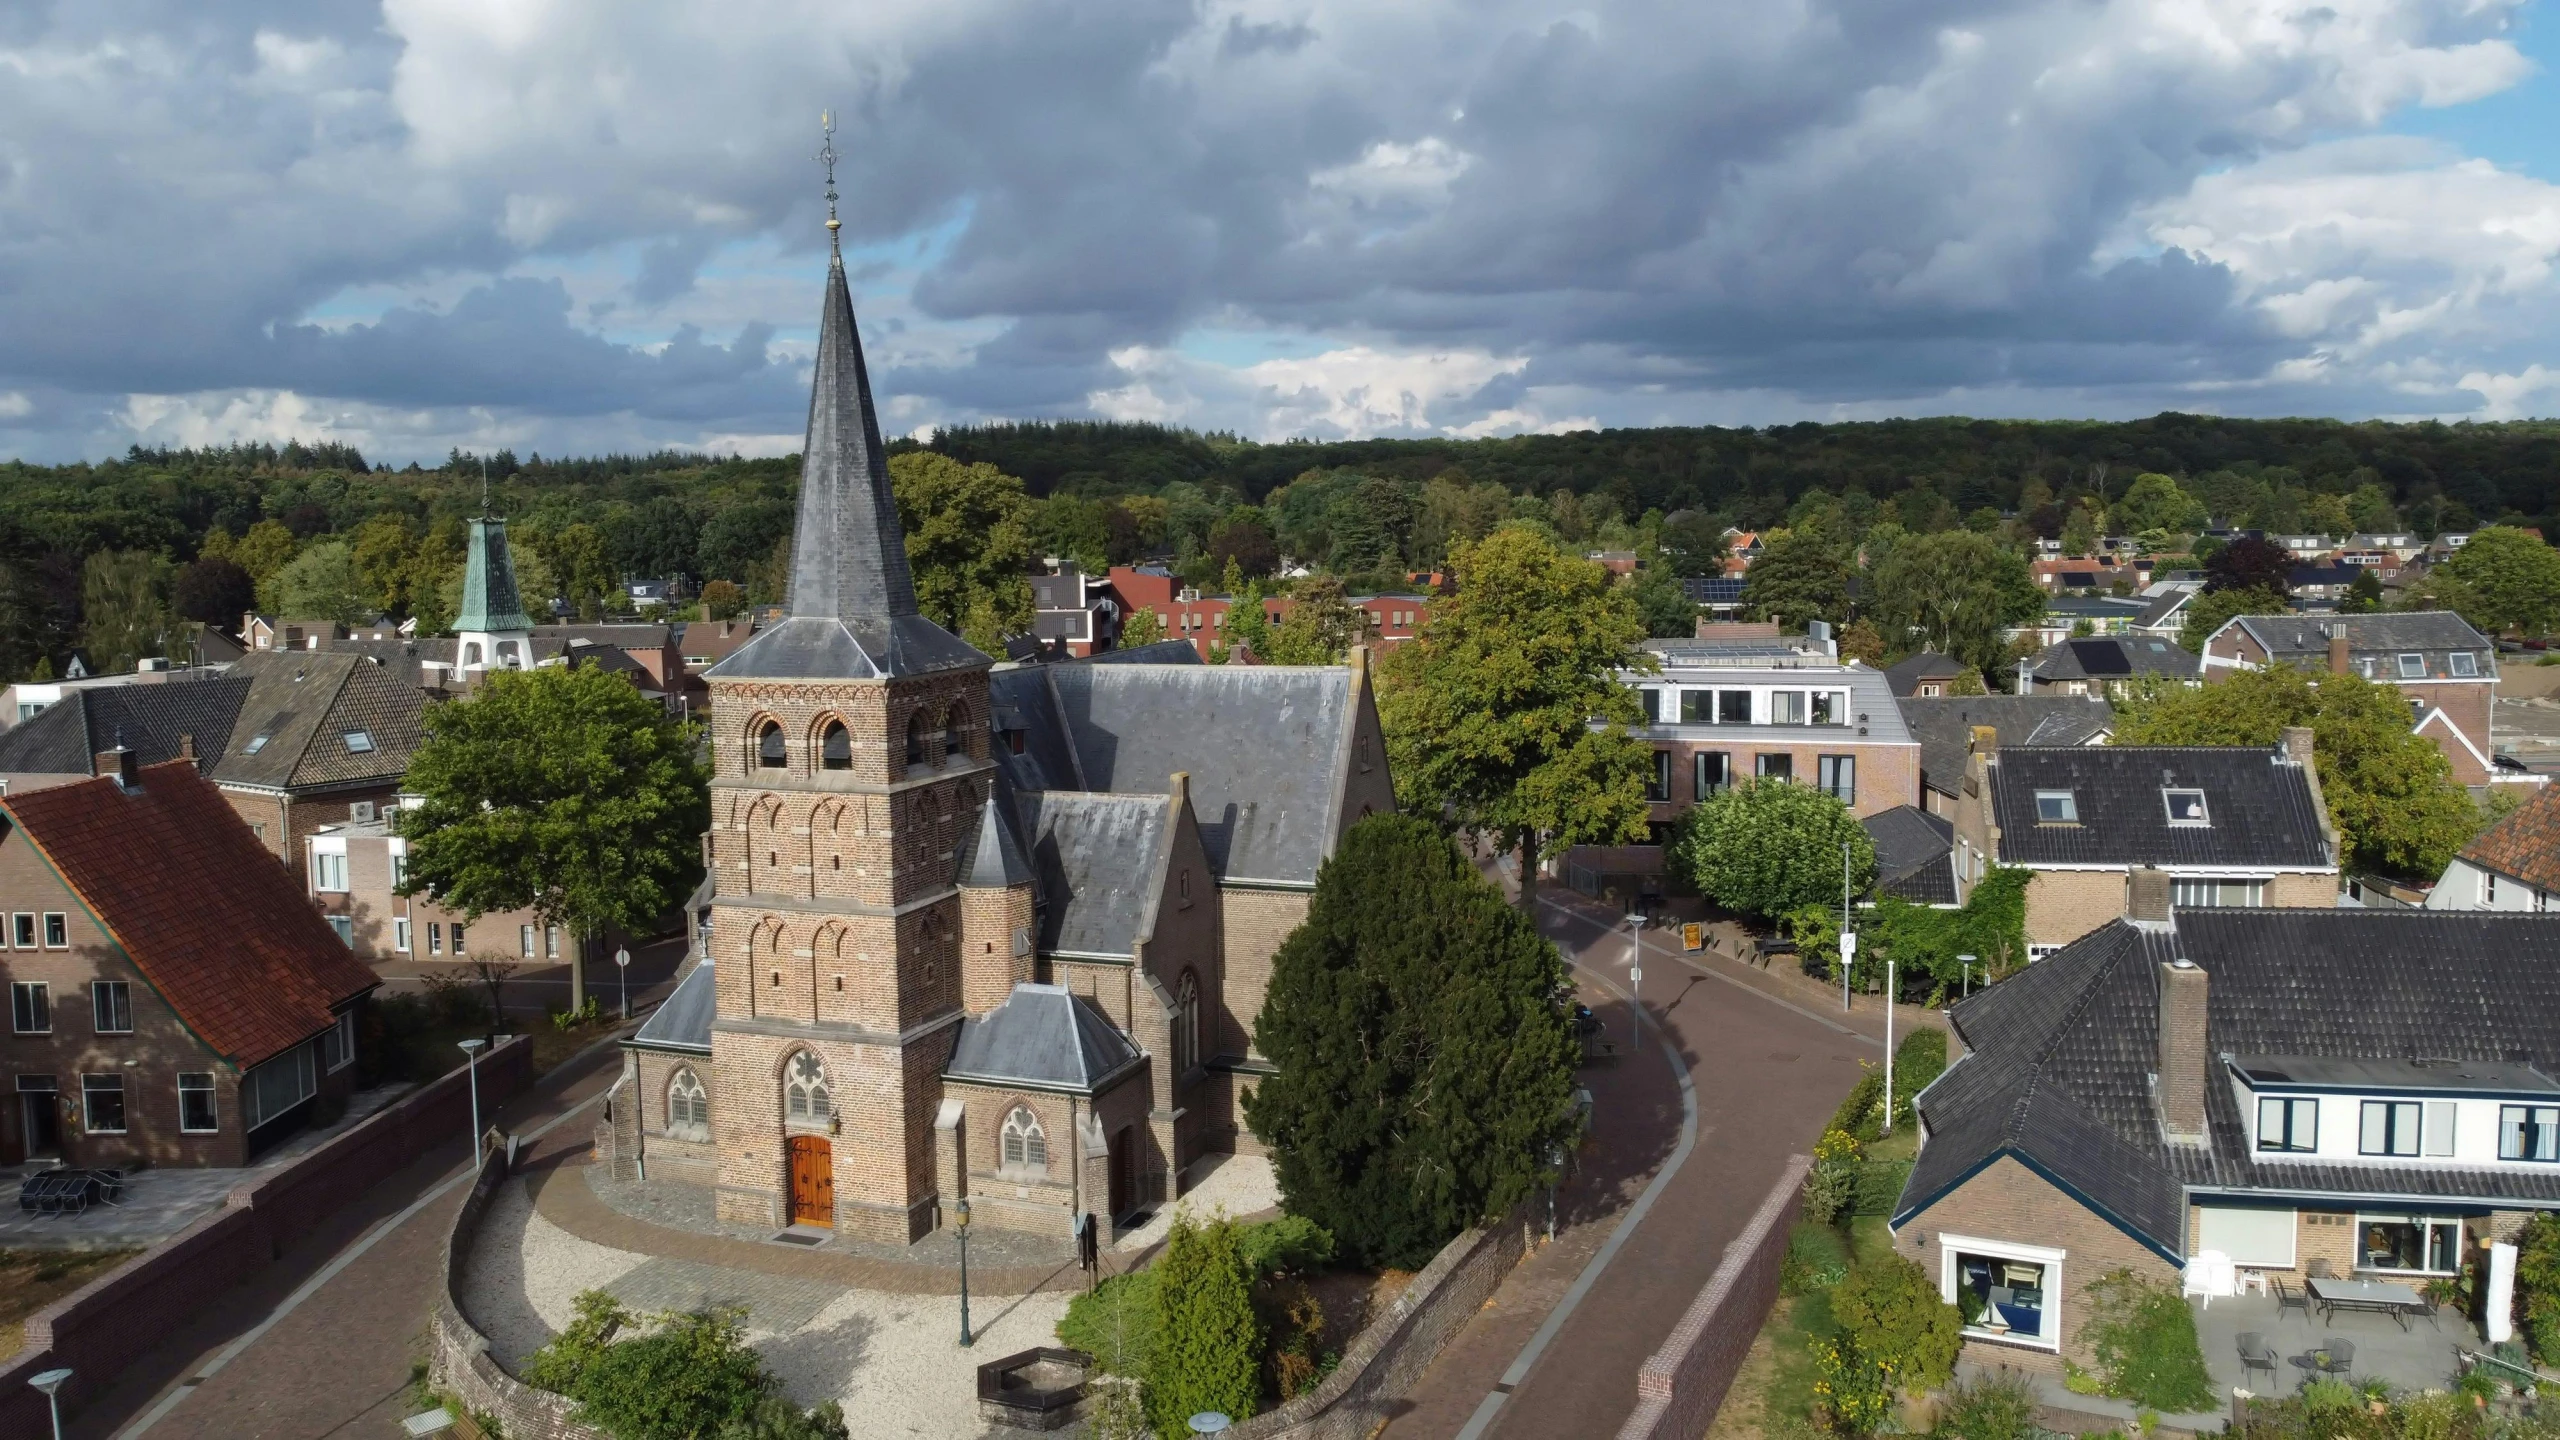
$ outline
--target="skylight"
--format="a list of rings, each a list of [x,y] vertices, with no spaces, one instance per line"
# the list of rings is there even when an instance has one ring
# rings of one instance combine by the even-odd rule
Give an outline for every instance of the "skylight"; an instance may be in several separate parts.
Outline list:
[[[2039,791],[2035,793],[2038,823],[2049,824],[2078,824],[2075,793],[2071,791]]]
[[[2424,678],[2426,671],[2425,661],[2423,654],[2413,653],[2404,653],[2397,656],[2399,678],[2408,679]]]
[[[2163,789],[2169,824],[2175,826],[2190,826],[2201,827],[2210,825],[2204,791],[2195,789]]]
[[[344,732],[343,739],[349,753],[370,753],[376,749],[375,743],[368,731],[360,729]]]
[[[265,746],[271,737],[267,734],[262,733],[253,737],[244,748],[242,752],[244,756],[253,756],[259,753]]]

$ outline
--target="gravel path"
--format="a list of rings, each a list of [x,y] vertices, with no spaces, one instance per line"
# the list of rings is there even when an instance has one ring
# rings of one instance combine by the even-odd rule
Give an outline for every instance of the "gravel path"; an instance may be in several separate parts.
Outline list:
[[[771,1275],[633,1253],[578,1239],[536,1212],[521,1179],[508,1181],[489,1206],[465,1279],[464,1309],[490,1339],[494,1354],[512,1370],[569,1320],[577,1293],[600,1286],[637,1310],[688,1308],[707,1303],[737,1303],[749,1307],[748,1336],[795,1402],[841,1401],[853,1433],[975,1440],[987,1434],[975,1405],[975,1365],[986,1360],[1052,1341],[1070,1295],[1058,1292],[972,1299],[976,1348],[960,1348],[957,1297],[882,1293],[799,1277]]]
[[[1222,1211],[1234,1219],[1277,1208],[1280,1200],[1273,1169],[1268,1158],[1253,1156],[1224,1156],[1210,1173],[1178,1200],[1160,1208],[1147,1223],[1119,1237],[1113,1244],[1114,1251],[1135,1252],[1162,1241],[1178,1211],[1187,1211],[1200,1218]]]

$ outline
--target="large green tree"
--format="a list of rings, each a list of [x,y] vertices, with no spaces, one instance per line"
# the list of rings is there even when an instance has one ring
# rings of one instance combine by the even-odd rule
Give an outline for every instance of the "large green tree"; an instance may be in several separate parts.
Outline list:
[[[1894,651],[1929,649],[1982,669],[1996,669],[2005,657],[2004,630],[2038,618],[2046,600],[2021,554],[1989,536],[1965,531],[1947,531],[1904,539],[1884,557],[1871,577],[1872,595],[1868,607]]]
[[[1030,630],[1033,606],[1028,577],[1035,559],[1029,522],[1031,506],[1020,480],[984,463],[966,464],[928,451],[892,456],[889,466],[919,606],[924,615],[987,653],[1001,655],[1004,637]]]
[[[375,598],[358,573],[349,543],[338,540],[323,540],[308,547],[280,569],[271,580],[275,602],[285,616],[298,619],[321,619],[349,625],[371,618],[376,612]]]
[[[1371,618],[1366,610],[1349,602],[1339,581],[1330,576],[1314,576],[1300,582],[1294,591],[1292,607],[1277,629],[1271,629],[1257,656],[1266,663],[1281,665],[1331,665],[1341,663],[1350,647],[1367,639]]]
[[[170,601],[170,566],[156,555],[141,551],[110,551],[91,554],[83,564],[81,588],[84,644],[94,673],[107,674],[133,670],[140,659],[165,654],[176,620]]]
[[[1875,857],[1872,839],[1845,803],[1808,785],[1772,780],[1747,780],[1694,806],[1681,820],[1666,858],[1704,894],[1725,908],[1774,918],[1811,906],[1838,905],[1847,887],[1861,892],[1874,875]]]
[[[2520,527],[2490,526],[2475,532],[2468,542],[2444,561],[2440,569],[2469,589],[2474,599],[2465,616],[2492,636],[2513,630],[2528,635],[2546,634],[2560,618],[2560,552]]]
[[[2171,476],[2147,471],[2136,476],[2124,496],[2108,508],[2109,525],[2116,533],[2130,535],[2153,530],[2182,533],[2201,528],[2206,518],[2204,505],[2185,492]]]
[[[1598,565],[1567,555],[1533,528],[1505,524],[1479,543],[1457,546],[1450,559],[1459,590],[1435,606],[1421,637],[1381,658],[1379,702],[1401,801],[1417,813],[1449,816],[1470,836],[1491,836],[1520,859],[1520,905],[1534,910],[1537,863],[1573,844],[1626,842],[1643,834],[1648,747],[1628,728],[1640,720],[1635,693],[1617,678],[1626,671],[1654,672],[1659,664],[1640,644],[1646,629],[1631,599]]]
[[[2314,733],[2315,768],[2349,867],[2431,880],[2482,826],[2481,810],[2452,778],[2449,763],[2432,741],[2411,731],[2409,706],[2394,686],[2367,681],[2354,673],[2316,675],[2281,665],[2267,670],[2243,671],[2199,688],[2146,687],[2119,709],[2114,741],[2120,744],[2266,746],[2276,742],[2286,727],[2309,726]]]
[[[1624,585],[1642,618],[1649,635],[1662,638],[1693,637],[1700,608],[1689,599],[1680,577],[1659,551],[1648,556],[1643,564]]]
[[[1418,1268],[1462,1229],[1502,1213],[1552,1178],[1552,1152],[1574,1135],[1569,1109],[1576,1052],[1564,1006],[1566,971],[1555,949],[1433,825],[1411,815],[1377,815],[1354,824],[1320,872],[1307,918],[1279,948],[1255,1031],[1258,1048],[1278,1066],[1244,1101],[1251,1126],[1270,1148],[1286,1210],[1319,1224],[1362,1263]]]
[[[1762,552],[1747,571],[1742,602],[1752,616],[1776,621],[1789,630],[1801,630],[1811,619],[1846,620],[1852,570],[1851,549],[1846,539],[1826,523],[1812,522],[1786,530],[1770,532],[1764,539]]]
[[[644,935],[681,902],[700,878],[699,841],[709,817],[706,776],[695,757],[695,732],[619,676],[588,665],[493,673],[471,697],[430,708],[425,717],[428,738],[414,756],[404,784],[423,801],[398,813],[398,831],[411,843],[402,894],[426,892],[470,917],[501,910],[532,909],[545,924],[565,924],[582,942],[573,949],[571,1008],[584,1005],[584,941],[613,928]]]

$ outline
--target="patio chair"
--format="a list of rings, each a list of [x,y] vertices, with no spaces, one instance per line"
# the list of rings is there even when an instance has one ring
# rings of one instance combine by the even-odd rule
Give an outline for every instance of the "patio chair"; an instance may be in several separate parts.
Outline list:
[[[2352,1341],[2332,1339],[2319,1348],[2327,1355],[2327,1363],[2322,1367],[2325,1373],[2343,1379],[2351,1377],[2356,1348]]]
[[[2282,1279],[2270,1276],[2269,1283],[2277,1300],[2279,1321],[2287,1310],[2301,1311],[2307,1322],[2310,1318],[2310,1298],[2307,1291],[2292,1286]]]
[[[2267,1371],[2271,1382],[2276,1378],[2278,1358],[2276,1351],[2267,1344],[2260,1332],[2240,1332],[2236,1338],[2238,1356],[2244,1368],[2244,1378],[2248,1371],[2262,1369]]]

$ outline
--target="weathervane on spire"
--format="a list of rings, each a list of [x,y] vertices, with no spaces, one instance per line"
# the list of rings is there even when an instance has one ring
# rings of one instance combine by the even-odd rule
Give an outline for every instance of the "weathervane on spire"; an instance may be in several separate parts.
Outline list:
[[[826,226],[830,233],[831,251],[840,256],[840,233],[841,223],[836,214],[838,195],[833,174],[836,156],[832,148],[832,134],[835,127],[832,110],[822,111],[822,147],[817,157],[825,168],[826,184],[825,198],[828,204],[828,216]]]

